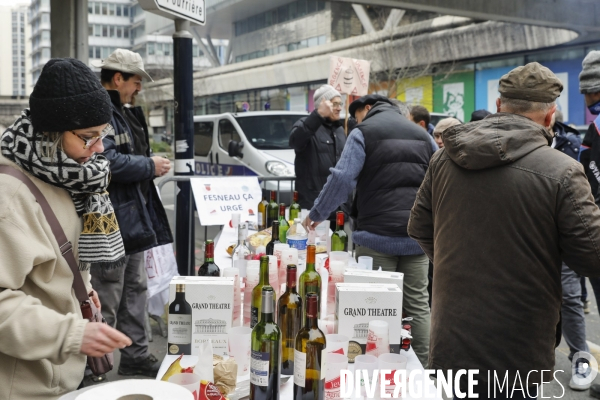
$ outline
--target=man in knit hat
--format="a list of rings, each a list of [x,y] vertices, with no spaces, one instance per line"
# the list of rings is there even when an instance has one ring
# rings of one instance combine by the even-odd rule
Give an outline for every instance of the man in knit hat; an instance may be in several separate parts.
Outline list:
[[[103,305],[103,314],[109,324],[130,337],[134,344],[122,350],[118,373],[124,375],[143,375],[155,377],[160,365],[159,360],[148,351],[148,342],[145,329],[147,294],[147,278],[144,266],[144,250],[173,241],[165,211],[159,198],[153,181],[154,177],[165,175],[171,167],[168,159],[152,155],[149,147],[148,128],[141,107],[133,107],[137,95],[142,88],[142,81],[151,79],[144,66],[140,55],[128,50],[118,49],[95,66],[101,67],[101,82],[111,98],[112,113],[111,124],[115,131],[103,139],[105,157],[110,161],[111,179],[108,190],[122,234],[127,260],[124,267],[92,274],[92,282],[97,289]]]
[[[299,203],[302,209],[310,209],[330,174],[330,168],[334,167],[340,158],[346,141],[346,136],[340,120],[340,111],[344,108],[340,93],[329,85],[323,85],[314,93],[314,104],[315,110],[307,117],[302,118],[294,124],[289,140],[289,144],[295,151],[295,161],[296,189],[299,194]],[[330,220],[335,222],[335,216],[331,216]]]
[[[584,96],[586,105],[591,113],[597,117],[589,126],[585,136],[581,147],[580,160],[583,165],[595,199],[596,204],[600,206],[600,109],[600,51],[591,51],[584,59],[582,65],[582,71],[579,76],[580,86],[580,91]],[[600,278],[589,278],[599,309],[600,307]],[[590,394],[595,397],[600,398],[600,385],[593,385],[590,389]]]
[[[553,135],[550,131],[557,100],[564,87],[561,82],[548,68],[534,62],[514,69],[499,80],[500,97],[496,102],[498,112],[482,120],[451,127],[442,133],[444,148],[434,154],[413,206],[408,226],[408,235],[418,242],[434,264],[429,367],[442,371],[479,370],[475,379],[479,384],[469,388],[464,379],[454,390],[459,398],[468,389],[483,398],[538,398],[541,383],[554,379],[555,347],[560,342],[561,268],[562,262],[581,275],[600,276],[600,211],[594,203],[586,177],[580,164],[567,155],[552,149]],[[573,355],[580,385],[592,376],[590,363],[582,362],[582,352]]]

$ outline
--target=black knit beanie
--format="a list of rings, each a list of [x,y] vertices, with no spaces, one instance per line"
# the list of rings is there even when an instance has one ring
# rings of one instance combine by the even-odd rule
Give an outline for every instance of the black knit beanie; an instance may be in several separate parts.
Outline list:
[[[82,62],[76,59],[68,58],[50,59],[45,65],[29,99],[32,125],[36,130],[44,132],[61,132],[98,126],[109,122],[112,114],[110,96],[93,72]]]

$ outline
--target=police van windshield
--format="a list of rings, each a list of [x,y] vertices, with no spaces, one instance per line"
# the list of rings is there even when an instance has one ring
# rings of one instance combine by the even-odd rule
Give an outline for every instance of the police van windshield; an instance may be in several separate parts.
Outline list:
[[[290,149],[289,144],[289,136],[293,125],[303,116],[299,115],[263,115],[259,116],[239,116],[235,117],[237,121],[248,140],[255,148],[264,150],[285,149]]]

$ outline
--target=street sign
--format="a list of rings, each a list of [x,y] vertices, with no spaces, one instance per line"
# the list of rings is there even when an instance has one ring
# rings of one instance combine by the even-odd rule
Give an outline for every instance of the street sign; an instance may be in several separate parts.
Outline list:
[[[140,6],[146,11],[171,19],[184,19],[200,25],[204,25],[206,16],[205,4],[205,0],[138,0]]]

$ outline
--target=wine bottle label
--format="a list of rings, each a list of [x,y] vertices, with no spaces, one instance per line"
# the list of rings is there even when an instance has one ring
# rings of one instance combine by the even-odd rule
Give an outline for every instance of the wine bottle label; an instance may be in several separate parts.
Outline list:
[[[269,367],[270,353],[266,352],[261,352],[253,350],[251,354],[251,360],[250,381],[252,385],[262,386],[267,387],[269,380]]]
[[[301,387],[305,388],[306,370],[306,353],[296,350],[294,352],[294,384]]]
[[[257,215],[257,221],[260,223],[258,224],[262,224],[263,218],[263,214],[262,212],[258,212]]]
[[[168,342],[174,344],[191,344],[192,328],[192,316],[188,314],[169,314],[168,319]]]
[[[253,328],[259,321],[259,309],[256,307],[251,307],[251,320],[250,327]]]

